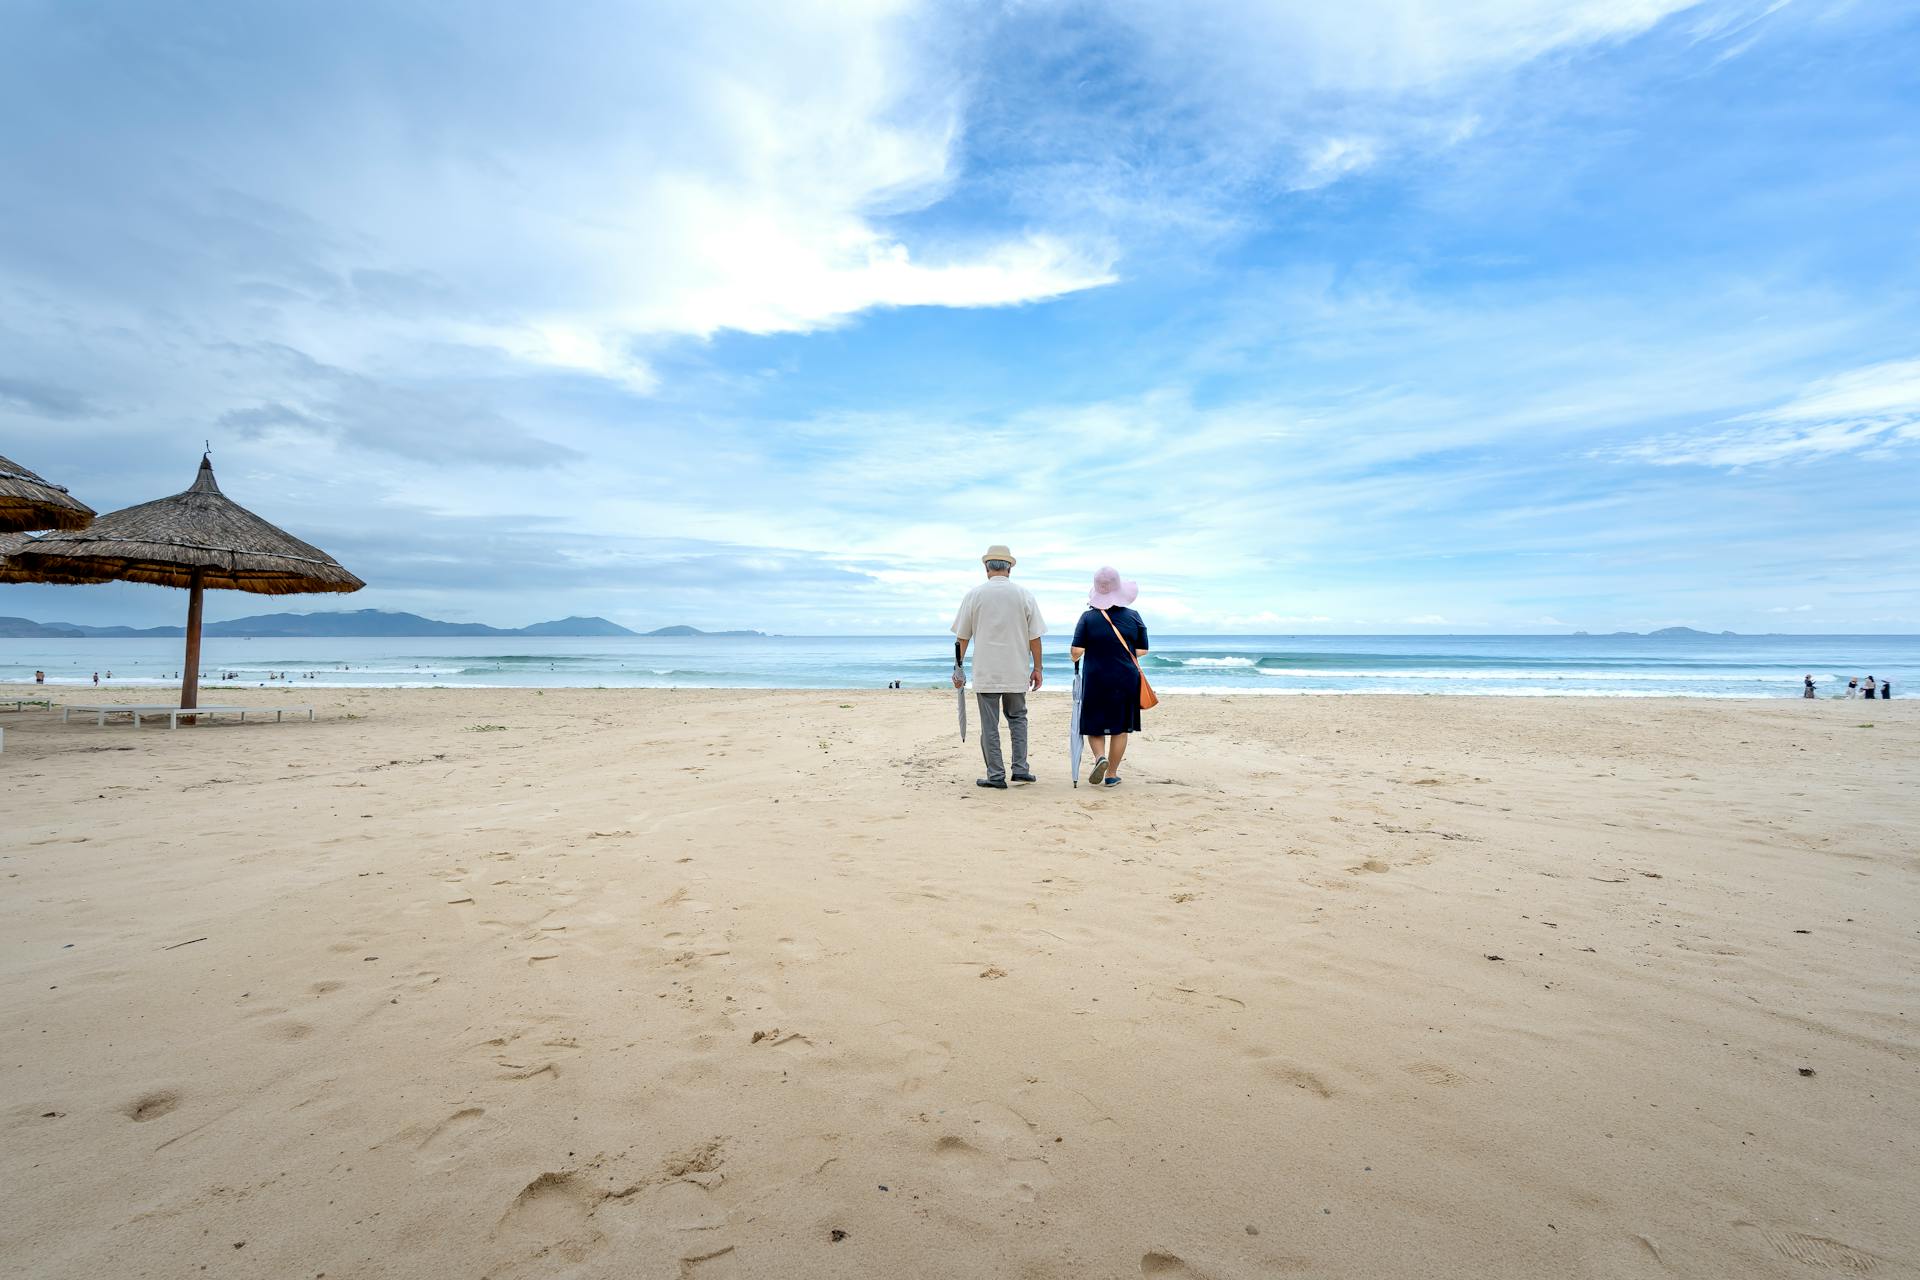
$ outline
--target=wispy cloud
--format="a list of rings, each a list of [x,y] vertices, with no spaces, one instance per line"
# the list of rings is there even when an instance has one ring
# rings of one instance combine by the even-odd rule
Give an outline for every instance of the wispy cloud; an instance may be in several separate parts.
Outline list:
[[[512,7],[363,12],[347,23],[295,10],[264,11],[202,40],[209,16],[168,4],[120,12],[111,25],[45,10],[45,32],[0,56],[0,145],[10,157],[12,252],[0,247],[0,276],[190,311],[198,324],[273,339],[355,369],[401,353],[421,366],[444,344],[471,344],[522,362],[602,376],[642,393],[655,387],[643,344],[666,336],[814,331],[877,307],[1006,307],[1111,282],[1111,249],[1067,240],[1030,221],[906,238],[890,224],[952,192],[964,102],[939,51],[922,38],[914,5],[776,7],[745,23],[590,3],[532,24]],[[190,135],[194,157],[172,173],[159,161]],[[146,193],[138,202],[119,198],[130,182]],[[271,108],[233,109],[230,94]]]
[[[1920,441],[1920,360],[1900,360],[1876,364],[1823,379],[1784,404],[1729,419],[1717,429],[1696,433],[1672,433],[1614,447],[1610,455],[1665,466],[1740,467],[1783,463],[1893,448]]]
[[[1868,6],[1735,0],[1366,0],[1350,5],[790,4],[742,21],[708,5],[638,11],[596,0],[535,20],[507,4],[250,10],[244,20],[165,0],[92,19],[40,5],[0,59],[0,443],[103,508],[182,488],[207,436],[230,491],[365,570],[374,603],[520,621],[573,612],[802,631],[940,629],[987,541],[1011,540],[1051,615],[1070,615],[1103,560],[1141,579],[1156,627],[1248,630],[1767,624],[1787,599],[1795,624],[1865,623],[1914,612],[1912,503],[1920,362],[1889,341],[1920,326],[1912,253],[1912,20]]]

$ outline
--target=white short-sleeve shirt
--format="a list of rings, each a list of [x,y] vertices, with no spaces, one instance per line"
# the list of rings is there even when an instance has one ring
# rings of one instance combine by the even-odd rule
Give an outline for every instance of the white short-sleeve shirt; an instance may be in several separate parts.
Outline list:
[[[968,593],[962,600],[951,629],[956,637],[969,640],[973,662],[972,679],[976,693],[1027,692],[1031,667],[1029,643],[1047,633],[1035,596],[1006,577],[991,577]]]

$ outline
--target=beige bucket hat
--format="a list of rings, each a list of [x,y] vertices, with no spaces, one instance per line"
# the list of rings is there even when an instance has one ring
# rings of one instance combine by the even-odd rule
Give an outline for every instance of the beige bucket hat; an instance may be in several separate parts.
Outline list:
[[[994,560],[1003,560],[1012,565],[1018,562],[1005,544],[994,544],[988,548],[981,558],[983,563]]]

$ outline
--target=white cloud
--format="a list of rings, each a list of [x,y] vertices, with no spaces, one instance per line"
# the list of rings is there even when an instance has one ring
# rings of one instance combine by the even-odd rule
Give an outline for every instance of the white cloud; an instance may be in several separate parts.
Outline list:
[[[1337,5],[1276,5],[1260,0],[1189,7],[1134,0],[1115,7],[1120,20],[1143,35],[1148,59],[1183,68],[1204,60],[1214,72],[1212,83],[1195,86],[1200,92],[1254,94],[1262,101],[1301,90],[1338,93],[1408,94],[1447,89],[1474,77],[1503,71],[1558,50],[1636,36],[1673,13],[1694,8],[1701,0],[1453,0],[1442,6],[1415,0],[1353,0]]]
[[[1377,149],[1369,138],[1326,138],[1306,157],[1303,172],[1291,185],[1296,189],[1308,189],[1326,185],[1348,175],[1371,167],[1377,158]]]
[[[1135,0],[1112,7],[1113,22],[1132,34],[1131,48],[1167,111],[1158,122],[1190,120],[1196,144],[1213,149],[1222,167],[1244,164],[1266,176],[1275,155],[1292,152],[1296,186],[1314,186],[1371,166],[1386,152],[1407,145],[1447,145],[1473,131],[1473,114],[1462,105],[1494,89],[1513,70],[1542,57],[1634,37],[1701,0],[1451,0],[1442,6],[1417,0],[1350,0],[1346,3],[1277,6],[1265,0],[1188,7]]]
[[[1048,231],[1043,219],[974,220],[966,231],[902,231],[900,218],[940,202],[957,184],[966,99],[944,38],[947,19],[913,3],[762,6],[750,19],[697,6],[644,9],[583,3],[537,17],[515,6],[272,13],[221,26],[218,39],[195,38],[200,19],[159,6],[103,25],[48,10],[34,45],[47,55],[0,78],[0,146],[17,206],[39,222],[0,248],[0,283],[41,294],[48,269],[80,260],[56,292],[185,316],[200,337],[271,340],[360,372],[375,364],[444,370],[451,346],[478,347],[536,367],[591,374],[644,393],[658,384],[647,346],[671,336],[812,331],[880,306],[997,307],[1056,297],[1113,281],[1113,247]]]
[[[1826,421],[1887,416],[1910,418],[1920,415],[1920,358],[1871,365],[1811,384],[1801,395],[1776,408],[1746,415],[1746,420],[1774,422]]]
[[[1720,430],[1701,433],[1670,433],[1604,451],[1612,456],[1666,466],[1687,465],[1738,467],[1808,460],[1886,448],[1920,440],[1920,360],[1902,360],[1871,365],[1815,382],[1791,399],[1777,406],[1727,419]]]

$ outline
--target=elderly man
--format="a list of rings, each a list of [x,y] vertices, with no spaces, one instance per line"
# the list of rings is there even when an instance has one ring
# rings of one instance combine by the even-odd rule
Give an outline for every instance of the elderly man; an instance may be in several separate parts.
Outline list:
[[[974,654],[973,682],[980,714],[980,742],[988,774],[977,786],[1005,790],[1009,783],[1032,783],[1035,779],[1029,769],[1026,694],[1042,685],[1042,637],[1046,630],[1035,596],[1009,579],[1016,560],[1006,546],[995,544],[982,557],[987,579],[964,596],[951,629],[956,637],[954,687],[964,686],[964,659],[970,645]],[[1001,754],[999,720],[1003,712],[1008,723],[1014,761],[1010,776]]]

